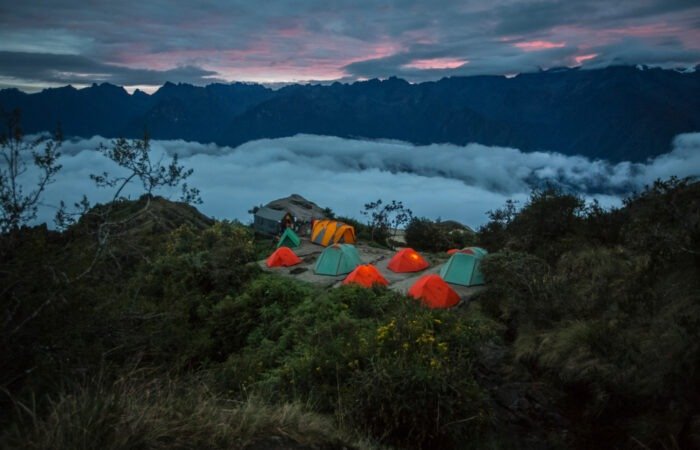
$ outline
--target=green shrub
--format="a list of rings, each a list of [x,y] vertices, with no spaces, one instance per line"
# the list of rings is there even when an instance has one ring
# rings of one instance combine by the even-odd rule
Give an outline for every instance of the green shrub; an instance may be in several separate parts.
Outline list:
[[[435,311],[424,308],[419,303],[384,288],[368,289],[349,285],[323,292],[278,277],[261,277],[241,296],[221,303],[220,308],[227,308],[221,324],[227,323],[233,335],[221,340],[246,344],[238,352],[230,351],[224,369],[218,376],[223,390],[256,392],[266,398],[310,402],[318,411],[334,415],[341,421],[371,432],[373,436],[389,444],[416,447],[457,442],[461,437],[477,435],[485,431],[491,418],[485,395],[473,377],[480,345],[495,338],[494,326],[486,320],[467,319],[454,311]]]
[[[554,283],[553,273],[552,269],[547,262],[531,254],[519,252],[504,251],[487,255],[482,262],[481,269],[484,274],[489,290],[480,296],[484,311],[494,318],[499,318],[508,325],[510,338],[514,336],[522,325],[528,326],[532,323],[542,325],[558,319],[559,313],[556,303],[559,299],[555,294],[559,286]]]
[[[238,289],[256,272],[246,265],[254,260],[255,253],[253,236],[249,229],[239,224],[224,221],[216,222],[213,226],[202,231],[197,231],[185,226],[171,233],[164,256],[154,264],[157,272],[154,276],[159,280],[163,278],[179,291],[196,289],[204,293],[214,291],[220,293]],[[169,287],[167,283],[163,283],[164,287]],[[165,295],[173,295],[166,291]]]
[[[290,319],[289,311],[297,305],[310,297],[313,291],[307,285],[288,279],[267,275],[263,275],[251,282],[242,294],[235,296],[227,296],[213,308],[210,324],[211,333],[214,340],[213,349],[213,357],[218,361],[223,361],[230,355],[242,349],[248,345],[257,345],[262,339],[277,340]]]
[[[621,231],[622,239],[626,246],[649,255],[655,263],[664,265],[683,262],[700,267],[700,219],[700,182],[691,183],[691,179],[672,178],[666,181],[658,180],[639,194],[626,200],[625,205],[627,220]]]
[[[480,345],[493,337],[494,330],[488,323],[465,318],[454,311],[433,311],[409,301],[404,303],[395,313],[389,315],[367,337],[367,349],[362,358],[356,362],[357,369],[349,381],[341,404],[356,426],[371,431],[372,435],[387,443],[404,448],[448,448],[461,447],[486,433],[491,422],[491,413],[486,394],[475,380],[475,369]]]
[[[577,428],[574,441],[584,443],[604,433],[612,442],[624,443],[633,438],[645,445],[666,447],[692,441],[693,403],[699,394],[697,374],[700,370],[700,347],[699,342],[700,309],[697,305],[697,278],[692,267],[676,267],[671,274],[663,264],[654,264],[652,256],[621,247],[611,248],[593,246],[563,253],[554,268],[533,254],[504,252],[489,255],[482,266],[489,288],[480,298],[484,310],[508,324],[515,360],[563,391],[565,408],[576,405]]]
[[[448,225],[439,221],[433,221],[427,218],[413,218],[405,229],[405,239],[408,246],[418,250],[434,252],[443,252],[452,248],[462,248],[475,244],[475,239],[474,234],[469,230]]]

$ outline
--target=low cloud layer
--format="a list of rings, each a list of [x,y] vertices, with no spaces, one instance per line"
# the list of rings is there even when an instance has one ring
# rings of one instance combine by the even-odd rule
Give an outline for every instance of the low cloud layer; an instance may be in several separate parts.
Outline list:
[[[509,198],[524,202],[531,188],[549,183],[600,201],[605,206],[618,205],[624,197],[659,178],[680,177],[700,175],[700,133],[679,135],[673,143],[672,151],[645,163],[610,163],[551,153],[524,153],[516,149],[472,144],[465,146],[443,145],[415,146],[404,142],[351,140],[334,137],[303,135],[288,138],[250,142],[235,148],[173,140],[152,142],[153,157],[178,154],[182,163],[195,170],[188,184],[200,188],[204,202],[200,209],[203,213],[222,219],[251,220],[247,209],[296,192],[324,207],[330,207],[339,214],[359,218],[363,204],[380,198],[401,200],[419,216],[458,220],[475,227],[486,222],[486,211],[500,207]],[[103,138],[95,137],[91,139],[66,142],[62,149],[62,169],[55,183],[49,187],[40,216],[41,221],[50,221],[60,199],[72,204],[85,192],[92,201],[107,201],[111,192],[96,189],[88,176],[93,173],[118,171],[113,163],[94,150],[101,143],[110,143]],[[126,194],[137,196],[139,191],[134,185]],[[174,200],[177,194],[164,192]],[[34,175],[30,171],[26,175],[30,181]]]

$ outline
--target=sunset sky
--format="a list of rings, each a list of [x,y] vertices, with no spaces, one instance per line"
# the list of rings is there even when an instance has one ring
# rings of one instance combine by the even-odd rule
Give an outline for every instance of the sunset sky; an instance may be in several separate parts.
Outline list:
[[[69,84],[80,87],[95,82],[107,82],[151,91],[166,81],[190,83],[200,85],[215,82],[246,81],[269,83],[340,80],[349,81],[396,75],[413,82],[458,75],[493,74],[508,75],[559,66],[603,67],[613,64],[643,64],[667,67],[689,67],[700,63],[700,2],[696,0],[602,0],[380,1],[361,0],[347,1],[198,1],[195,7],[191,1],[88,1],[84,0],[24,1],[0,0],[0,88],[15,87],[28,91]]]

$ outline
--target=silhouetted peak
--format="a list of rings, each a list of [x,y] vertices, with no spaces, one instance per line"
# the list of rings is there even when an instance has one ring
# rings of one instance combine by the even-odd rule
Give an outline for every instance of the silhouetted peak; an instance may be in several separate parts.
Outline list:
[[[162,94],[164,93],[171,92],[177,89],[177,85],[169,81],[167,81],[153,94],[156,95]]]
[[[68,92],[74,92],[78,90],[73,86],[71,85],[67,85],[65,86],[52,88],[48,88],[41,92],[51,92],[55,93]]]
[[[576,71],[580,69],[580,66],[576,67],[560,66],[555,66],[557,67],[552,67],[546,70],[547,73],[560,73]]]
[[[110,83],[104,82],[100,84],[94,83],[87,89],[94,92],[107,93],[124,94],[128,94],[126,90],[122,87]]]
[[[409,83],[405,80],[401,78],[399,78],[395,76],[392,76],[382,82],[389,85],[409,85]]]
[[[150,95],[143,91],[137,88],[137,90],[136,88],[132,94],[132,97],[139,98],[149,98],[150,96]]]
[[[168,81],[153,94],[156,96],[160,96],[164,94],[170,94],[168,95],[176,94],[184,92],[191,92],[197,90],[203,90],[204,88],[185,83],[180,83],[176,84]]]
[[[17,88],[11,87],[13,88],[0,89],[0,92],[8,94],[20,94],[27,95],[22,91],[21,91]]]

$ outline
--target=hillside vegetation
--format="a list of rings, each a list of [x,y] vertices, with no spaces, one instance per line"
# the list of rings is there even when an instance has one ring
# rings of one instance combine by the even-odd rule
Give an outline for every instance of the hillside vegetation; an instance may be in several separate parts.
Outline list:
[[[189,206],[151,197],[112,204],[112,218],[150,205],[144,220],[130,222],[100,259],[95,260],[89,213],[62,233],[42,227],[17,229],[0,236],[0,301],[2,312],[0,376],[0,447],[41,449],[272,448],[689,448],[700,446],[700,183],[674,179],[653,185],[612,212],[584,203],[579,197],[551,190],[535,191],[521,209],[512,203],[490,214],[490,222],[469,239],[491,251],[483,266],[488,288],[468,304],[451,310],[428,310],[411,299],[384,288],[343,287],[330,290],[260,272],[254,263],[261,245],[247,227],[235,222],[209,220]],[[416,218],[419,242],[434,249],[457,242],[436,234],[439,244],[430,241],[430,221]]]

